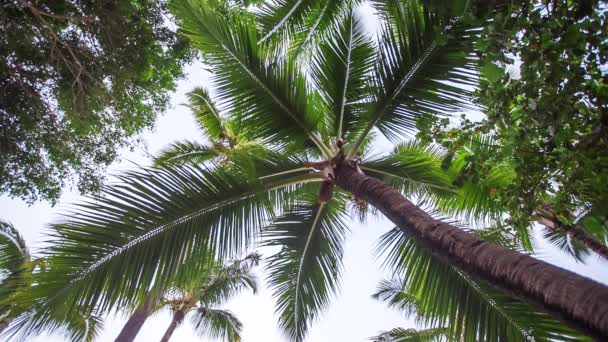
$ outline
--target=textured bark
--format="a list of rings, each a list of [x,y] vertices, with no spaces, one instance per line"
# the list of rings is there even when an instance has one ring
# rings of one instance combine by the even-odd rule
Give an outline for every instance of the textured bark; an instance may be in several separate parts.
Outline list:
[[[558,221],[550,211],[546,210],[537,210],[536,212],[541,216],[537,221],[550,229],[560,230],[569,235],[573,239],[595,252],[602,257],[608,260],[608,247],[595,239],[584,230],[585,229],[578,224],[570,225],[565,225]]]
[[[172,321],[169,326],[162,338],[160,342],[168,342],[177,327],[185,317],[185,313],[182,310],[178,310],[174,313]]]
[[[520,299],[541,309],[583,333],[602,340],[608,340],[608,288],[592,280],[526,255],[483,240],[458,228],[435,219],[406,199],[401,193],[379,180],[360,173],[352,161],[344,161],[336,167],[336,185],[358,197],[365,199],[383,213],[405,233],[436,256],[476,277],[484,280],[514,297]]]
[[[123,327],[115,342],[132,342],[135,338],[141,329],[146,320],[152,312],[153,308],[153,305],[150,300],[149,296],[143,306],[135,310],[130,317]]]

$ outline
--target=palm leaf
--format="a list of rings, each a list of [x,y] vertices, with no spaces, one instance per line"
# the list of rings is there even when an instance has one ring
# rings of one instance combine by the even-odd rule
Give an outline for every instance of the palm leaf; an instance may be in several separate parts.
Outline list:
[[[401,284],[396,286],[392,283],[394,293],[405,292],[401,297],[407,300],[415,299],[415,304],[410,303],[406,305],[413,305],[421,323],[433,327],[447,327],[450,337],[467,341],[501,341],[554,340],[558,341],[585,340],[558,321],[538,311],[526,304],[518,301],[480,281],[475,280],[448,264],[441,261],[403,235],[399,229],[394,229],[382,237],[377,248],[387,254],[386,264],[392,266],[399,275],[403,277]],[[391,301],[391,296],[383,296]]]
[[[10,223],[0,220],[0,272],[8,276],[9,275],[18,272],[23,265],[29,260],[29,253],[24,239],[17,229]]]
[[[395,328],[389,331],[383,332],[379,335],[371,338],[374,342],[437,342],[444,341],[447,336],[447,330],[444,328],[435,328],[420,330],[413,329]]]
[[[242,324],[231,312],[223,310],[201,307],[196,310],[191,320],[195,331],[200,336],[215,339],[220,339],[233,342],[237,342],[241,340],[241,336]]]
[[[441,161],[445,153],[438,146],[428,145],[415,140],[410,140],[396,146],[394,150],[388,155],[380,158],[371,158],[362,163],[361,168],[368,174],[377,178],[381,179],[400,190],[404,195],[409,197],[416,196],[422,200],[426,197],[431,196],[436,199],[437,195],[446,196],[452,196],[454,192],[449,175],[441,168]]]
[[[361,19],[351,10],[341,22],[336,23],[331,26],[328,39],[319,47],[319,51],[314,54],[311,70],[311,76],[326,103],[331,108],[330,115],[327,115],[328,125],[331,129],[331,135],[338,138],[344,138],[350,134],[352,123],[356,114],[355,107],[349,104],[359,102],[364,98],[366,81],[373,62],[373,47],[372,42],[365,32]]]
[[[212,161],[220,155],[220,151],[211,146],[203,145],[193,141],[189,141],[185,141],[175,142],[160,152],[158,156],[154,158],[154,166],[159,167],[165,165],[179,165],[190,164],[192,165],[203,164],[207,162]]]
[[[232,297],[241,291],[248,288],[252,290],[254,294],[257,292],[257,280],[254,274],[251,272],[252,268],[258,264],[260,260],[260,254],[251,254],[244,259],[236,261],[229,265],[221,267],[219,271],[210,274],[210,282],[203,285],[198,293],[199,301],[203,307],[207,307],[220,304]]]
[[[218,140],[226,137],[226,129],[224,123],[224,121],[209,94],[207,90],[201,87],[197,87],[188,93],[187,92],[188,102],[187,106],[191,109],[198,124],[201,130],[212,139]]]
[[[423,115],[446,115],[473,109],[472,104],[473,92],[478,79],[476,59],[472,53],[474,33],[467,26],[432,13],[416,1],[399,2],[389,1],[396,4],[389,13],[382,13],[384,18],[381,29],[376,67],[373,72],[369,99],[358,123],[360,131],[351,147],[349,156],[359,150],[361,143],[373,127],[377,127],[384,135],[393,140],[400,139],[403,135],[414,131],[417,119]]]
[[[295,62],[289,59],[282,59],[271,63],[266,51],[268,47],[264,44],[257,45],[258,35],[253,20],[245,13],[236,13],[230,16],[217,15],[206,2],[198,1],[183,1],[174,8],[181,27],[192,42],[204,55],[208,64],[214,69],[214,79],[217,98],[220,103],[235,109],[251,127],[255,127],[254,138],[263,137],[266,141],[290,145],[297,143],[312,142],[322,151],[329,155],[329,150],[316,131],[320,113],[312,110],[315,96],[311,93],[301,72]]]
[[[276,175],[277,171],[283,171],[290,162],[280,163],[276,160],[271,163],[260,163],[259,174],[269,176],[262,181],[254,179],[243,173],[229,173],[219,168],[212,170],[190,167],[132,172],[122,177],[123,184],[108,188],[105,192],[108,196],[78,206],[65,222],[54,225],[51,235],[55,243],[46,253],[53,266],[51,270],[40,275],[38,281],[44,285],[29,290],[27,296],[45,299],[47,305],[36,313],[36,317],[23,329],[37,331],[46,329],[44,318],[52,314],[55,306],[77,306],[96,307],[101,314],[118,307],[134,307],[147,293],[150,287],[165,288],[173,281],[193,279],[206,266],[204,261],[217,254],[220,258],[236,254],[250,244],[271,214],[274,203],[300,184],[318,180],[318,176],[307,174]]]
[[[278,301],[276,310],[279,315],[279,324],[292,341],[302,341],[310,323],[318,317],[320,311],[326,307],[332,295],[337,291],[343,251],[342,246],[347,227],[340,217],[341,207],[335,198],[326,203],[313,204],[309,201],[292,206],[286,214],[276,219],[264,234],[265,246],[280,247],[280,251],[270,258],[268,269],[270,275],[268,280]]]

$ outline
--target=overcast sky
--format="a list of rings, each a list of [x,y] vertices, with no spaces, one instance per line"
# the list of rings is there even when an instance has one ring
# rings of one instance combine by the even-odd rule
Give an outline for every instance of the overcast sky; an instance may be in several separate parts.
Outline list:
[[[351,232],[346,244],[344,262],[345,269],[342,279],[342,290],[310,330],[307,341],[319,342],[330,341],[365,341],[382,330],[388,330],[395,327],[415,327],[412,321],[405,320],[401,314],[370,298],[379,280],[391,276],[380,271],[380,263],[375,261],[372,251],[378,237],[394,226],[387,219],[379,218],[364,225],[353,222],[349,225]],[[187,68],[187,79],[181,81],[172,99],[173,108],[158,118],[155,130],[143,134],[146,147],[142,146],[132,151],[122,152],[122,160],[111,167],[109,173],[113,174],[142,165],[149,165],[148,154],[155,154],[168,144],[178,139],[202,139],[189,111],[178,104],[186,102],[185,93],[197,86],[209,86],[209,74],[204,71],[201,64],[197,63]],[[78,201],[79,195],[66,189],[58,205],[54,209],[44,202],[29,206],[18,200],[12,200],[4,196],[0,196],[0,218],[13,223],[25,237],[33,253],[44,244],[45,224],[54,221],[64,205]],[[261,341],[276,342],[286,341],[277,327],[277,320],[274,314],[274,301],[267,287],[262,285],[257,295],[243,294],[228,303],[227,308],[237,315],[244,325],[243,340],[253,342]],[[607,264],[593,256],[588,261],[588,265],[577,264],[549,246],[536,234],[539,257],[597,280],[608,284]],[[169,311],[162,311],[147,320],[136,340],[141,342],[159,340],[170,322]],[[118,315],[106,318],[105,328],[98,341],[113,341],[127,318]],[[193,333],[187,318],[185,324],[178,328],[173,336],[172,341],[194,341],[201,340]],[[59,336],[40,336],[27,341],[53,342],[64,340]],[[266,277],[261,268],[256,271],[262,281]]]

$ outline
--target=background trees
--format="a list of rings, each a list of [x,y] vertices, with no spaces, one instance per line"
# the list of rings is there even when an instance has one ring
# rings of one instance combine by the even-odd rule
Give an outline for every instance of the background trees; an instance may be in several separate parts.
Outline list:
[[[174,90],[176,79],[182,76],[182,68],[193,56],[187,41],[172,27],[166,1],[84,1],[76,0],[54,1],[4,0],[0,15],[0,172],[0,192],[31,202],[40,199],[53,202],[58,199],[62,187],[71,184],[70,179],[76,180],[80,192],[90,192],[98,189],[103,178],[101,172],[115,159],[120,148],[133,145],[137,134],[143,129],[151,127],[157,114],[167,106],[170,91]]]
[[[466,119],[454,127],[446,120],[437,120],[434,125],[419,121],[419,138],[437,141],[450,151],[450,158],[458,154],[465,159],[467,164],[458,180],[459,184],[476,184],[482,186],[492,182],[490,170],[498,165],[511,170],[511,180],[498,187],[487,187],[484,193],[502,213],[509,214],[502,223],[513,227],[523,235],[531,221],[538,221],[548,228],[547,236],[569,253],[581,259],[592,249],[606,257],[608,232],[605,185],[608,172],[608,141],[606,132],[608,107],[606,56],[608,46],[606,41],[608,9],[604,1],[552,2],[536,3],[524,2],[512,4],[493,14],[493,21],[481,32],[476,44],[481,59],[483,79],[477,94],[478,102],[483,106],[486,116],[479,120]],[[449,158],[445,163],[446,167],[450,164]]]

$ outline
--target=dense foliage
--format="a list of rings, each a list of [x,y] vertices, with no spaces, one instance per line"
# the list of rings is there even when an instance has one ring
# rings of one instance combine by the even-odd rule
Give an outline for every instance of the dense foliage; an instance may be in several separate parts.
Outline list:
[[[531,220],[546,219],[550,226],[581,227],[605,245],[608,230],[606,204],[608,200],[606,189],[608,181],[608,47],[608,5],[602,1],[543,1],[539,3],[524,2],[512,5],[507,11],[496,11],[491,23],[480,35],[477,45],[482,61],[482,78],[477,94],[478,102],[486,116],[481,120],[466,118],[454,127],[447,119],[421,122],[422,138],[437,141],[451,152],[443,164],[448,167],[454,155],[466,153],[467,163],[456,185],[470,182],[481,185],[491,184],[497,167],[509,170],[511,179],[498,186],[488,186],[486,194],[493,202],[494,207],[510,215],[506,223],[523,229]],[[564,241],[553,235],[555,241],[563,245]]]
[[[101,1],[73,0],[51,1],[3,0],[0,16],[0,192],[32,202],[39,199],[54,201],[59,197],[62,187],[69,184],[69,179],[77,179],[78,188],[82,193],[97,190],[102,179],[101,171],[116,158],[119,148],[134,144],[133,137],[144,128],[152,126],[157,113],[167,107],[170,92],[174,89],[176,79],[182,76],[182,67],[192,56],[187,41],[171,27],[166,1]]]

